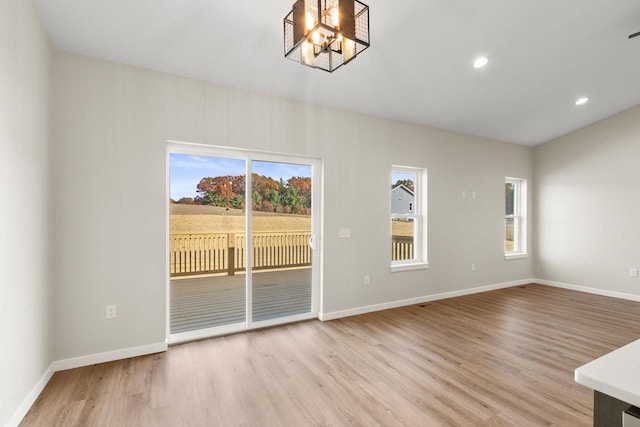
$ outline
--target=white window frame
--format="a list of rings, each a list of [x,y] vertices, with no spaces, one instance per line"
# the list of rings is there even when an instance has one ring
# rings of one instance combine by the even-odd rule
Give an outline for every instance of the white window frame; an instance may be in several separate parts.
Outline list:
[[[514,243],[513,251],[507,251],[505,247],[505,259],[527,258],[527,180],[522,178],[506,177],[505,184],[512,184],[514,188],[514,210],[513,215],[505,215],[505,222],[503,227],[504,237],[504,241],[506,241],[506,220],[513,219],[514,229],[513,231]]]
[[[413,212],[406,214],[395,214],[391,213],[391,200],[389,200],[390,218],[390,232],[389,244],[392,245],[392,220],[395,218],[411,218],[414,222],[414,258],[410,260],[401,260],[395,261],[391,260],[391,272],[421,269],[425,269],[429,267],[427,259],[427,218],[426,214],[427,200],[427,169],[407,166],[392,165],[391,169],[390,176],[395,172],[414,174],[415,178],[414,185],[414,193]],[[391,255],[392,251],[391,249],[387,252]],[[391,197],[391,191],[388,196]]]

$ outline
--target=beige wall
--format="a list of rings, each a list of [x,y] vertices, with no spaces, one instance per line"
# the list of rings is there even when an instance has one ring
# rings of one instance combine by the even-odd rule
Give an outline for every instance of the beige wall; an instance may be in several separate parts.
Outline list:
[[[537,278],[613,292],[640,296],[640,278],[629,276],[629,268],[640,268],[640,223],[637,216],[640,211],[640,174],[639,170],[640,148],[640,106],[629,110],[535,148],[535,182],[536,252],[535,274]]]
[[[532,179],[532,149],[274,97],[56,51],[54,64],[55,112],[55,165],[56,253],[61,254],[56,263],[56,359],[60,359],[165,341],[166,301],[165,231],[166,227],[166,140],[175,140],[313,156],[324,160],[324,313],[328,313],[532,277],[532,259],[505,261],[503,255],[504,176]],[[429,172],[429,270],[390,273],[389,175],[392,164],[426,167]],[[118,304],[118,319],[106,323],[104,318],[105,304]],[[351,228],[352,239],[338,239],[338,228]],[[461,191],[477,191],[478,199],[461,199]],[[363,275],[371,275],[372,286],[363,286]],[[470,264],[477,264],[477,272],[471,272]]]
[[[52,362],[53,349],[53,284],[51,278],[52,225],[51,220],[51,192],[49,160],[49,95],[50,49],[31,1],[19,0],[0,0],[0,225],[0,335],[2,339],[0,346],[0,425],[20,420],[14,418],[17,409]]]

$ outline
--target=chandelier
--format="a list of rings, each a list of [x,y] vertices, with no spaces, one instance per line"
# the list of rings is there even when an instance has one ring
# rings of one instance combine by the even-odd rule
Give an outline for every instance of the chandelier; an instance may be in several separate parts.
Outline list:
[[[369,47],[369,7],[357,0],[296,0],[291,10],[284,20],[284,45],[285,57],[305,65],[331,72],[354,59],[357,55]]]

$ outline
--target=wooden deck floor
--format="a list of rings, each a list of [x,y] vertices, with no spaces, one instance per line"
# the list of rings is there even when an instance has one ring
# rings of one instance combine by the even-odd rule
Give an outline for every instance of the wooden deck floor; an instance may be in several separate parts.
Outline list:
[[[170,284],[170,330],[171,334],[237,323],[245,322],[245,274],[239,274],[234,276],[225,275],[194,278],[184,278],[172,280]],[[253,274],[253,320],[258,321],[311,312],[311,268],[258,272]]]
[[[56,372],[24,420],[21,426],[195,426],[339,426],[520,427],[556,426],[591,427],[592,390],[573,382],[574,368],[640,337],[640,303],[537,285],[527,285],[322,322],[315,320],[169,347],[168,352]]]

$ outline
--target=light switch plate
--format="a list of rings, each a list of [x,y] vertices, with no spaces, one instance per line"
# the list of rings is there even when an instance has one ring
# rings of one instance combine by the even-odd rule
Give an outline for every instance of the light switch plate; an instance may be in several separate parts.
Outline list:
[[[351,236],[350,232],[352,231],[348,228],[342,228],[340,229],[339,230],[339,237],[342,238],[350,238]]]

